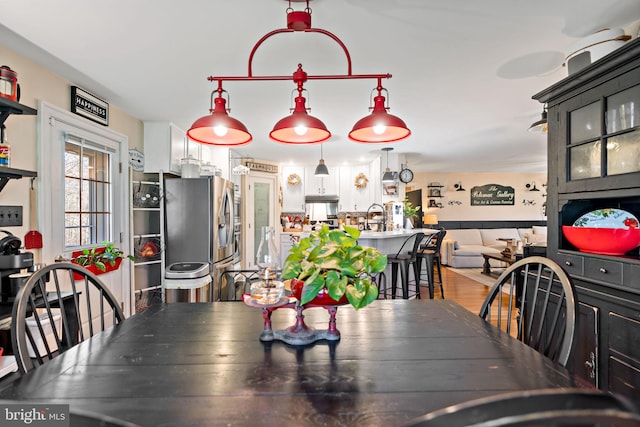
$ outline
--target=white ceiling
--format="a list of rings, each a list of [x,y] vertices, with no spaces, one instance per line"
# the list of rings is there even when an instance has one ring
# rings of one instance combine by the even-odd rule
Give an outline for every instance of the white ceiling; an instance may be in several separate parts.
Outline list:
[[[640,11],[640,0],[312,0],[312,27],[327,30],[341,39],[350,52],[354,74],[393,74],[392,78],[382,82],[389,92],[390,112],[404,119],[413,133],[408,139],[392,144],[357,144],[346,137],[353,124],[368,113],[371,89],[377,84],[375,80],[316,80],[307,82],[309,113],[323,120],[334,136],[322,146],[327,165],[332,166],[371,160],[383,146],[394,146],[394,155],[415,171],[454,172],[546,172],[546,135],[526,132],[529,125],[539,119],[543,107],[530,96],[567,76],[567,69],[562,65],[570,45],[602,28],[625,28],[628,35],[637,36]],[[54,70],[63,77],[141,120],[168,120],[187,130],[194,120],[208,113],[213,85],[205,79],[209,76],[246,76],[250,50],[264,34],[286,26],[287,0],[107,0],[23,0],[7,2],[0,15],[0,43]],[[267,160],[316,164],[321,152],[318,146],[288,146],[272,142],[267,135],[276,121],[290,113],[292,81],[225,82],[224,87],[231,96],[231,115],[245,123],[254,137],[254,142],[235,150],[244,156]],[[290,32],[269,38],[258,50],[253,61],[253,75],[291,75],[299,62],[310,75],[347,74],[346,59],[338,44],[325,35]],[[292,2],[293,10],[304,10],[305,2]]]

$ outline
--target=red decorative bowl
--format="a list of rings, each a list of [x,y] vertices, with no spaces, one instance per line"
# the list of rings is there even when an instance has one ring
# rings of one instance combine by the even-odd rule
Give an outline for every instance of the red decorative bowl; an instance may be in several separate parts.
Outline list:
[[[323,288],[318,294],[318,295],[305,305],[325,305],[329,306],[334,305],[343,305],[349,303],[345,294],[337,301],[332,298],[328,293],[327,289]],[[301,300],[303,285],[304,287],[304,281],[295,279],[291,279],[291,291],[293,296],[300,301]]]
[[[636,228],[595,228],[585,227],[563,226],[562,229],[564,235],[570,243],[577,247],[580,251],[584,252],[609,255],[623,255],[632,250],[640,246],[640,229]]]

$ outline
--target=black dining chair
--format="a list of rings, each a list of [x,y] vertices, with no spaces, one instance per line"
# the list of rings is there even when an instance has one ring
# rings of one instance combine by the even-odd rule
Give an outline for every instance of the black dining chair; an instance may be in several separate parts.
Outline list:
[[[425,244],[421,245],[417,254],[419,271],[422,272],[422,261],[425,260],[426,271],[428,280],[429,294],[430,299],[434,299],[434,289],[435,285],[434,268],[437,268],[440,289],[442,299],[444,299],[444,292],[441,268],[441,258],[440,254],[441,246],[447,231],[442,228],[439,232],[431,236]]]
[[[409,298],[409,282],[410,268],[413,268],[416,288],[416,298],[420,298],[419,288],[420,276],[417,263],[417,253],[420,245],[424,238],[424,233],[420,232],[416,232],[405,239],[399,250],[396,253],[387,255],[387,263],[391,265],[392,272],[391,287],[391,298],[395,300],[396,292],[396,288],[398,276],[398,271],[400,271],[400,275],[402,291],[402,296],[405,300]],[[386,297],[386,280],[383,293]],[[410,247],[410,251],[406,250]]]
[[[16,362],[21,373],[26,373],[92,336],[124,320],[124,315],[117,300],[101,280],[88,270],[76,264],[60,262],[48,265],[32,274],[16,295],[12,313],[11,336]]]
[[[573,349],[577,327],[577,298],[574,285],[570,277],[559,265],[549,258],[533,256],[519,260],[507,268],[498,278],[490,290],[479,312],[479,316],[563,366],[567,364]]]
[[[426,414],[409,422],[405,427],[462,427],[481,426],[485,427],[546,426],[599,426],[638,427],[640,423],[640,416],[636,407],[626,398],[594,389],[566,388],[545,389],[504,393],[454,405]]]

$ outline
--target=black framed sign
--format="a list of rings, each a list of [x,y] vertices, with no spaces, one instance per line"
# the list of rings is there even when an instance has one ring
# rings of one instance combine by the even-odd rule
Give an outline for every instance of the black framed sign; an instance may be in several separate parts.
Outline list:
[[[109,104],[103,100],[76,86],[71,86],[71,112],[72,112],[81,116],[105,126],[108,126],[109,110]]]
[[[515,205],[515,191],[513,187],[509,186],[504,186],[496,184],[489,184],[482,186],[478,186],[472,187],[470,192],[471,200],[471,206],[490,206],[511,205]]]

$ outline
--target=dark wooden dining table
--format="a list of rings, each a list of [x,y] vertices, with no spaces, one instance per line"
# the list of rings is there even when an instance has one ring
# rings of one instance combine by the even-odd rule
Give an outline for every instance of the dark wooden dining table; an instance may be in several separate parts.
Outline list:
[[[508,391],[575,386],[568,372],[527,346],[505,334],[454,302],[446,300],[379,300],[358,311],[348,306],[339,307],[336,324],[342,336],[339,341],[320,341],[304,347],[290,346],[279,341],[261,342],[258,338],[263,326],[262,311],[239,302],[158,304],[125,320],[114,328],[95,336],[1,389],[0,399],[69,404],[73,408],[101,413],[151,427],[180,426],[398,426],[421,414],[453,404]],[[322,329],[327,327],[328,313],[320,307],[303,311],[307,325]],[[295,310],[278,309],[270,317],[274,328],[286,328],[295,322]]]

